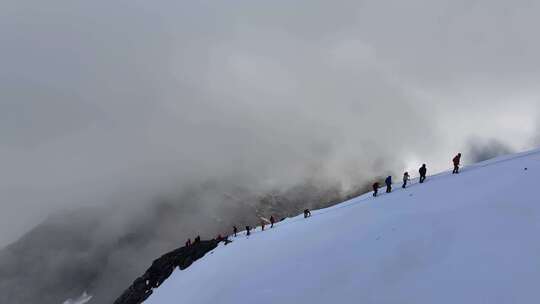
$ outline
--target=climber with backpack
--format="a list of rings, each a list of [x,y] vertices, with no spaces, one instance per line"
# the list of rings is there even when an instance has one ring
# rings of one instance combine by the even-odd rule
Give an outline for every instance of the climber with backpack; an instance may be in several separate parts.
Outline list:
[[[376,182],[372,185],[373,191],[373,197],[376,197],[378,193],[379,185],[379,184],[380,183]]]
[[[403,176],[403,183],[402,188],[406,188],[407,182],[410,180],[410,176],[408,172],[405,172]]]
[[[459,168],[461,156],[461,153],[459,153],[453,158],[453,162],[454,168],[452,173],[454,174],[458,174],[459,172]]]
[[[422,165],[419,170],[420,178],[419,177],[419,182],[422,183],[425,181],[427,172],[426,164],[422,164]]]
[[[386,193],[390,193],[392,190],[392,180],[391,176],[389,176],[385,179],[386,189]]]

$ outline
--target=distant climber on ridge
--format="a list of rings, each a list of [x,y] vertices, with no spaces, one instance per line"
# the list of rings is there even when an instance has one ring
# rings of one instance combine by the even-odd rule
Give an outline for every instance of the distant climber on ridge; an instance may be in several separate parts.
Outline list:
[[[403,176],[403,183],[402,188],[406,188],[407,182],[410,180],[410,176],[408,172],[405,172]]]
[[[191,240],[189,237],[185,244],[185,247],[190,247],[192,243],[191,244]]]
[[[238,230],[236,226],[233,226],[233,232],[235,238],[237,235]]]
[[[311,215],[311,213],[309,209],[305,209],[304,212],[304,218],[310,217]]]
[[[419,182],[422,183],[425,181],[426,177],[427,170],[426,165],[427,164],[422,164],[422,165],[419,170],[420,178],[419,177]]]
[[[275,221],[274,217],[272,216],[270,217],[270,221],[271,225],[270,228],[273,228]]]
[[[386,193],[390,193],[392,190],[392,180],[391,176],[389,176],[385,179],[386,189]]]
[[[373,189],[373,193],[374,191],[373,196],[375,197],[377,196],[379,187],[379,183],[377,182],[376,182],[372,185]]]
[[[453,162],[454,168],[452,173],[454,174],[458,174],[459,172],[459,168],[461,156],[461,153],[459,153],[453,158]]]
[[[246,234],[248,237],[251,233],[250,234],[251,227],[250,226],[246,226]]]

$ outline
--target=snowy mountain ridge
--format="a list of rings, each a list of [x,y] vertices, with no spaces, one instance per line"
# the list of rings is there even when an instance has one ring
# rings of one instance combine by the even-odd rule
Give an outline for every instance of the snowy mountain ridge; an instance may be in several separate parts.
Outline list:
[[[540,179],[540,149],[521,153],[500,157],[463,168],[460,174],[454,175],[447,171],[429,177],[424,184],[418,184],[416,179],[404,190],[396,183],[393,193],[382,193],[374,199],[370,192],[329,208],[312,211],[312,217],[305,219],[301,216],[286,219],[263,232],[259,227],[249,237],[243,232],[226,246],[222,245],[183,271],[177,270],[146,300],[145,304],[192,303],[455,303],[531,303],[540,300],[540,292],[536,286],[540,278],[540,242],[538,238],[540,230],[540,199],[536,188]]]

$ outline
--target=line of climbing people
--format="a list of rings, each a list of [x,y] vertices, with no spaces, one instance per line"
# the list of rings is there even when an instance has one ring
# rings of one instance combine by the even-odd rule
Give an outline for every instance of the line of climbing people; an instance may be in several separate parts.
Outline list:
[[[263,217],[260,217],[261,231],[265,230],[266,225],[270,224],[270,228],[273,228],[276,221],[275,220],[274,216],[270,216],[269,220]],[[454,168],[453,169],[452,174],[458,174],[461,160],[461,153],[458,153],[452,160]],[[419,173],[419,183],[423,183],[426,179],[427,173],[427,169],[426,164],[422,164],[418,171]],[[387,176],[385,180],[386,189],[386,193],[390,193],[392,190],[392,176]],[[403,181],[402,188],[406,188],[407,185],[411,178],[409,172],[404,172],[403,177]],[[191,239],[186,240],[185,247],[189,247],[200,242],[200,236],[197,236],[192,244]],[[373,191],[373,196],[376,197],[378,193],[380,186],[378,182],[376,182],[372,185]],[[227,244],[231,240],[228,240],[228,235],[224,237],[220,234],[214,239],[220,242],[223,241]],[[245,226],[246,236],[250,236],[252,228],[250,225]],[[309,209],[305,209],[303,213],[305,218],[310,217],[311,213]],[[237,238],[238,230],[237,226],[233,226],[233,231],[232,235]]]
[[[264,231],[267,224],[270,224],[270,228],[274,228],[275,220],[274,216],[270,216],[269,220],[263,217],[260,217],[261,231]],[[427,172],[426,164],[422,164],[422,165],[419,169],[419,182],[422,183],[425,181]],[[459,153],[453,158],[454,167],[453,174],[459,173],[459,167],[460,163],[461,153]],[[386,193],[390,193],[392,190],[392,176],[388,176],[385,180],[386,189]],[[193,243],[189,237],[185,244],[185,247],[189,247],[200,242],[200,236],[196,236]],[[403,176],[403,181],[402,188],[406,188],[407,184],[410,180],[410,176],[408,172],[405,172]],[[376,197],[378,193],[380,186],[378,182],[373,183],[373,196]],[[224,237],[220,234],[214,239],[221,242],[225,240],[225,243],[231,242],[228,240],[228,236]],[[250,225],[245,226],[246,236],[250,236],[252,228]],[[303,213],[305,218],[310,217],[311,213],[309,209],[305,209]],[[237,237],[238,229],[234,224],[232,236]]]
[[[265,230],[266,225],[270,224],[270,228],[273,228],[276,221],[274,216],[270,216],[269,220],[263,217],[260,217],[261,223],[261,231]],[[185,244],[185,247],[190,247],[195,244],[199,243],[201,240],[200,236],[197,236],[192,243],[189,237]],[[224,238],[221,234],[217,234],[219,235],[213,239],[219,242],[225,241],[225,244],[232,242],[228,238],[227,234]],[[311,212],[308,208],[303,211],[304,218],[307,218],[311,216]],[[250,225],[245,226],[246,236],[250,236],[252,228]],[[233,231],[232,236],[237,237],[238,229],[236,225],[233,225]],[[285,219],[283,217],[280,221]]]
[[[452,160],[454,168],[451,174],[459,174],[459,168],[461,160],[461,153],[458,153]],[[418,171],[419,173],[419,183],[423,183],[426,180],[427,170],[426,164],[422,164]],[[387,176],[385,180],[386,189],[386,193],[390,193],[392,190],[392,176]],[[411,178],[408,172],[404,172],[403,177],[403,181],[402,188],[406,188],[407,185]],[[375,197],[378,195],[378,191],[380,187],[379,182],[375,182],[372,186],[373,190],[373,196]]]
[[[265,229],[266,225],[270,224],[270,228],[273,228],[276,221],[275,220],[274,216],[270,216],[269,220],[263,217],[260,217],[261,231],[265,231]],[[304,218],[310,217],[311,216],[311,212],[308,208],[303,211]],[[252,227],[248,225],[248,226],[245,227],[246,234],[248,237],[251,233],[251,231]],[[235,226],[233,226],[233,236],[236,237],[238,232],[238,228]],[[284,220],[286,218],[282,218],[280,221]]]
[[[200,243],[201,239],[199,235],[196,238],[195,236],[193,243],[189,237],[185,244],[185,247],[190,247],[194,244],[196,244]]]

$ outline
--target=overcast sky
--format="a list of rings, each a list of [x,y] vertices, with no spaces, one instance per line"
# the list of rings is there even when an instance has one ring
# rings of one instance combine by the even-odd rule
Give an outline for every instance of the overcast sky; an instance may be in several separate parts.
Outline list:
[[[530,149],[539,143],[540,49],[540,1],[415,1],[246,1],[74,1],[0,0],[0,239],[0,246],[8,243],[49,214],[63,208],[106,203],[119,198],[149,197],[179,186],[212,178],[225,179],[257,187],[287,185],[310,175],[324,175],[350,184],[379,170],[415,170],[421,162],[427,162],[432,170],[445,170],[452,156],[473,140],[498,140],[514,150]]]

